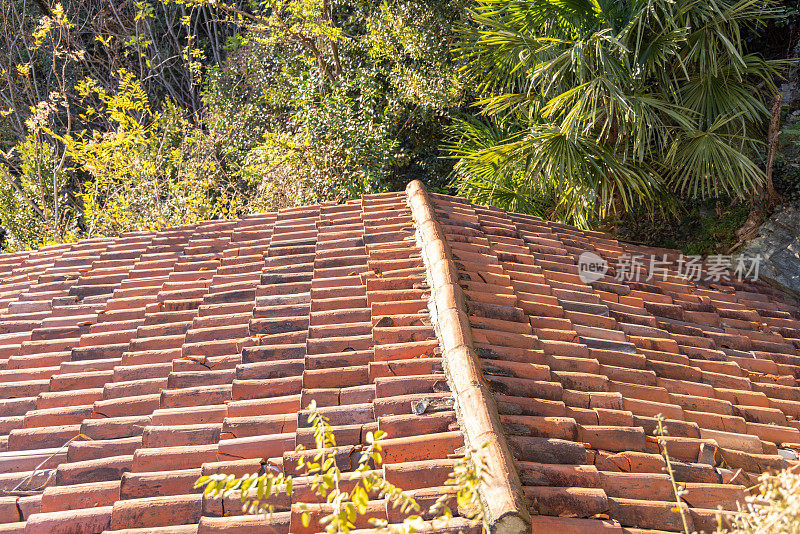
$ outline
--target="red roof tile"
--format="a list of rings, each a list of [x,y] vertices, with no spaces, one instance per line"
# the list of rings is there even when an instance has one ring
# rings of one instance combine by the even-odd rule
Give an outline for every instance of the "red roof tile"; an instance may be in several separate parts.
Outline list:
[[[230,220],[86,241],[0,256],[0,532],[234,533],[303,531],[296,504],[313,496],[299,478],[293,498],[281,497],[271,518],[242,517],[237,496],[221,500],[201,496],[192,484],[201,474],[258,472],[266,461],[296,475],[297,446],[315,447],[305,408],[313,399],[329,419],[337,439],[337,461],[345,472],[355,468],[351,454],[371,429],[388,431],[382,470],[386,479],[412,493],[424,506],[448,490],[443,484],[463,447],[490,444],[484,453],[492,471],[482,487],[490,521],[510,530],[623,533],[682,529],[654,431],[658,413],[666,417],[667,443],[690,522],[698,529],[716,526],[715,509],[734,510],[759,473],[796,464],[800,441],[800,314],[796,304],[758,282],[693,282],[680,277],[674,260],[664,280],[622,281],[615,278],[620,254],[678,253],[619,243],[611,237],[426,192],[413,182],[407,192],[373,195],[341,205],[325,204]],[[578,276],[577,257],[586,250],[604,257],[611,267],[605,277],[587,284]],[[373,500],[367,515],[397,523],[403,518],[382,500]],[[476,526],[457,518],[451,530],[475,531]]]

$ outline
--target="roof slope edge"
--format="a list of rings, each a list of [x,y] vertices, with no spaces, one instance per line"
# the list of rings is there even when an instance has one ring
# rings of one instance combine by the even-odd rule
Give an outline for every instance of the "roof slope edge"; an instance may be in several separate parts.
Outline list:
[[[447,243],[430,202],[425,186],[416,179],[407,185],[406,192],[431,290],[430,311],[434,327],[441,346],[444,370],[455,400],[456,413],[468,446],[476,448],[488,467],[488,472],[481,485],[480,490],[488,525],[492,532],[509,533],[530,532],[530,517],[520,481],[508,443],[503,432],[496,404],[485,380],[474,348],[470,324],[466,313],[464,294],[458,282],[458,274]]]

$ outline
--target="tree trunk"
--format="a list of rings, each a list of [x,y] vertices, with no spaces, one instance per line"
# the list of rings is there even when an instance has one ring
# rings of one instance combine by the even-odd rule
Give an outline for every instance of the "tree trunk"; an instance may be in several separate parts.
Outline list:
[[[775,95],[771,113],[771,118],[767,136],[767,156],[765,164],[765,182],[763,186],[759,186],[751,198],[751,207],[749,215],[742,227],[734,232],[739,241],[728,250],[729,254],[757,235],[759,227],[774,206],[780,202],[781,198],[774,187],[773,176],[774,158],[779,146],[780,123],[782,104],[782,97],[779,93]]]
[[[780,93],[776,93],[772,109],[772,115],[768,131],[767,148],[767,160],[765,166],[765,178],[766,199],[768,207],[772,207],[779,202],[780,197],[774,189],[773,178],[773,174],[774,158],[779,146],[780,123],[782,103],[782,97]]]

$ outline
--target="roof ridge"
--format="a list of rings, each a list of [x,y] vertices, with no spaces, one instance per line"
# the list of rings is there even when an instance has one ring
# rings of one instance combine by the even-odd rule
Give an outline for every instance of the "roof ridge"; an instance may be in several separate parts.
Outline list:
[[[434,329],[440,342],[444,370],[454,398],[456,413],[468,446],[477,448],[488,468],[480,488],[487,522],[492,532],[513,533],[531,532],[531,521],[518,473],[500,419],[495,400],[485,380],[477,354],[473,346],[473,337],[466,311],[465,298],[451,252],[424,185],[415,179],[406,187],[407,199],[415,225],[417,238],[431,291],[429,306]]]

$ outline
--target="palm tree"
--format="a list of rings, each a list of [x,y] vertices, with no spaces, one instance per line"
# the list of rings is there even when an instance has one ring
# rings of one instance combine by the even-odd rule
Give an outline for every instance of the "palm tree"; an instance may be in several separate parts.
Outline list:
[[[450,152],[458,159],[455,170],[461,193],[474,200],[560,219],[584,227],[616,210],[625,210],[641,203],[663,207],[676,194],[695,197],[748,196],[763,180],[763,173],[752,159],[770,114],[761,97],[777,92],[773,81],[781,64],[745,52],[741,32],[783,12],[769,0],[481,0],[472,13],[473,25],[465,31],[458,52],[464,62],[464,72],[480,95],[481,117],[458,120]]]

